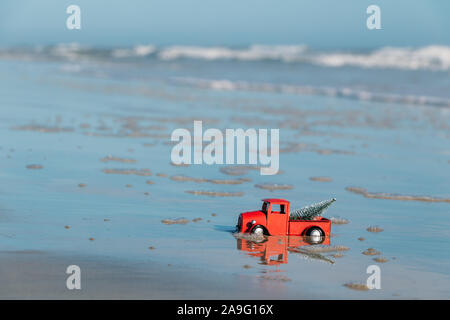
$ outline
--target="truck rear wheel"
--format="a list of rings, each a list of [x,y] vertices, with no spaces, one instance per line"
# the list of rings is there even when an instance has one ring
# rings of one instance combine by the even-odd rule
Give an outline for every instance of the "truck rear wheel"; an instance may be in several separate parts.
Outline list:
[[[308,238],[308,242],[310,242],[312,244],[319,244],[323,242],[324,240],[325,235],[322,229],[318,227],[313,227],[309,229],[308,229],[306,233],[306,235]]]

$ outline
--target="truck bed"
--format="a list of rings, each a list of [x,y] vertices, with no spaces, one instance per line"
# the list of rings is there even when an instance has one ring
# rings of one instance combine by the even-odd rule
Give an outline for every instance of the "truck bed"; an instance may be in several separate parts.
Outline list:
[[[310,228],[316,226],[321,228],[325,233],[325,234],[329,234],[330,230],[331,221],[328,219],[321,217],[315,220],[289,220],[288,233],[290,235],[304,235],[305,232]]]

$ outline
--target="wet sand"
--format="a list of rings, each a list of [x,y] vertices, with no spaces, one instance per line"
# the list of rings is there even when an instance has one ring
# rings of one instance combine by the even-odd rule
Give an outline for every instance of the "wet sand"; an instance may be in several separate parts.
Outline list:
[[[282,299],[324,298],[386,299],[397,298],[450,298],[450,270],[449,164],[449,112],[443,107],[359,101],[337,97],[292,94],[288,92],[223,91],[212,88],[173,85],[170,65],[157,68],[165,81],[152,79],[138,80],[142,75],[133,65],[90,65],[78,73],[67,72],[59,62],[0,62],[6,71],[0,76],[1,87],[0,132],[5,138],[0,145],[0,163],[2,183],[0,187],[0,298],[174,298],[278,298]],[[280,129],[280,171],[275,176],[261,176],[258,165],[179,166],[171,163],[171,132],[177,128],[192,129],[193,120],[202,120],[205,128],[266,127]],[[292,201],[291,210],[334,197],[338,198],[324,216],[334,217],[329,246],[285,246],[270,242],[275,250],[257,241],[242,248],[232,234],[240,212],[260,209],[262,197],[285,198]],[[378,263],[382,271],[382,290],[352,290],[344,284],[365,283],[367,266]],[[78,264],[86,276],[82,292],[67,292],[65,268],[70,264]],[[276,257],[275,264],[268,264],[265,253]]]
[[[43,252],[27,251],[19,252],[1,252],[0,257],[2,264],[0,271],[0,299],[180,299],[288,299],[289,295],[276,290],[277,296],[273,297],[274,293],[271,288],[260,283],[252,281],[250,276],[236,275],[226,275],[207,270],[187,267],[180,265],[163,265],[157,262],[138,262],[127,263],[110,257],[64,256],[57,256]],[[66,270],[68,266],[75,263],[81,268],[81,290],[68,290],[66,286],[67,277]],[[305,293],[297,293],[298,299],[312,299],[315,297]]]

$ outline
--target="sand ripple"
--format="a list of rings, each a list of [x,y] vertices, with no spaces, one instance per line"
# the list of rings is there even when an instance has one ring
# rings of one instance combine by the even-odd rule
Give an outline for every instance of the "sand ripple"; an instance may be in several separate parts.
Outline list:
[[[376,193],[368,192],[366,189],[357,187],[347,187],[346,189],[347,191],[362,195],[367,198],[382,199],[396,200],[407,201],[412,201],[435,202],[446,202],[450,203],[450,198],[440,198],[428,196],[403,195],[383,193]]]

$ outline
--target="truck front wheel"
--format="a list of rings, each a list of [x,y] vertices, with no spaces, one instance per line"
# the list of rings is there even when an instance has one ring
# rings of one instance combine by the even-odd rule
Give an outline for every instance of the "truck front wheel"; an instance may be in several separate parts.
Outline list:
[[[252,230],[251,233],[259,236],[259,235],[261,236],[265,234],[265,230],[264,229],[261,225],[259,225],[255,226]]]
[[[315,244],[323,243],[325,235],[322,229],[318,227],[313,227],[309,229],[308,229],[306,233],[306,236],[310,237],[308,239],[310,243]]]

